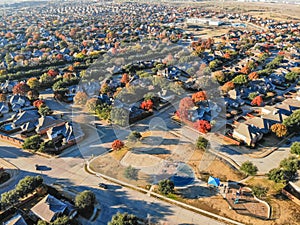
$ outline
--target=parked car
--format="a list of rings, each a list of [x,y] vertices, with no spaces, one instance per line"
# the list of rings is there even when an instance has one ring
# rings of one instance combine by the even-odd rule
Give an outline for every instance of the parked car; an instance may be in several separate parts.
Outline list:
[[[103,183],[99,183],[98,186],[104,189],[107,189],[109,187],[107,185]]]

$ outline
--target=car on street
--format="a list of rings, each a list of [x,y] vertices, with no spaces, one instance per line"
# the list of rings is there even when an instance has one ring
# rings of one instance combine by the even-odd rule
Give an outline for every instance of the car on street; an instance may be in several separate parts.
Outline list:
[[[99,183],[98,186],[104,189],[107,189],[109,187],[104,183]]]

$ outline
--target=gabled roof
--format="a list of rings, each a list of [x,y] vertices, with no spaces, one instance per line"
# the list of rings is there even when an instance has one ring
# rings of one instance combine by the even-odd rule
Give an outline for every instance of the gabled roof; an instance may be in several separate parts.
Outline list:
[[[49,223],[56,219],[57,215],[62,214],[64,213],[67,207],[67,204],[57,199],[51,195],[50,196],[49,194],[45,197],[33,207],[31,209],[32,212],[41,219]]]
[[[35,110],[31,110],[29,111],[25,111],[18,114],[17,115],[15,119],[14,120],[13,124],[18,127],[19,126],[20,126],[25,123],[30,122],[36,122],[34,121],[38,120],[39,115],[37,111]]]
[[[59,119],[57,119],[51,116],[42,116],[42,117],[38,119],[38,123],[36,127],[36,132],[38,133],[43,130],[49,128],[53,127],[59,124],[64,123],[64,121]]]
[[[278,110],[274,110],[274,111],[268,114],[262,115],[262,118],[271,121],[269,122],[282,123],[284,119],[288,117],[289,116],[287,116],[283,114]]]
[[[6,222],[4,222],[4,225],[27,225],[27,224],[23,217],[19,214],[16,215]]]
[[[269,125],[265,119],[258,117],[254,117],[252,118],[251,118],[246,121],[245,120],[245,124],[256,127],[256,128],[260,129],[261,132],[266,133],[267,133],[269,129]]]

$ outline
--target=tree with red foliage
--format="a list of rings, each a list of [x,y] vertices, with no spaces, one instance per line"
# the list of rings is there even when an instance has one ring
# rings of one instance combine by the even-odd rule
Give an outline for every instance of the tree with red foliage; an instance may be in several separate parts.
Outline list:
[[[58,75],[59,74],[58,71],[51,69],[46,73],[50,76],[53,77],[54,77]]]
[[[126,73],[125,72],[122,76],[121,80],[120,81],[121,83],[126,84],[128,83],[130,79],[128,74]]]
[[[123,141],[116,139],[118,140],[115,140],[112,144],[112,150],[121,150],[124,146],[124,142],[121,142]]]
[[[179,104],[179,108],[177,112],[176,113],[177,115],[183,119],[187,119],[188,115],[188,110],[195,106],[193,101],[192,98],[188,97],[186,97],[182,99]]]
[[[15,94],[26,95],[27,93],[30,89],[30,87],[26,84],[27,83],[22,82],[18,83],[18,84],[14,86],[13,90],[13,94]]]
[[[256,106],[263,106],[264,105],[263,98],[260,96],[255,97],[252,101],[251,104],[251,105]]]
[[[148,99],[150,100],[144,101],[142,102],[140,106],[140,108],[148,111],[153,109],[153,104],[152,100]]]
[[[197,121],[193,124],[194,128],[198,130],[198,131],[202,133],[206,133],[210,131],[211,130],[211,126],[209,122],[205,120],[199,120]]]
[[[44,100],[37,100],[33,102],[33,106],[37,108],[39,108],[43,105],[45,104]]]
[[[259,78],[259,74],[257,72],[253,72],[248,75],[249,80],[255,80]]]
[[[192,99],[195,103],[200,101],[204,101],[207,100],[207,97],[205,92],[204,91],[200,91],[196,93],[195,93],[192,95]]]

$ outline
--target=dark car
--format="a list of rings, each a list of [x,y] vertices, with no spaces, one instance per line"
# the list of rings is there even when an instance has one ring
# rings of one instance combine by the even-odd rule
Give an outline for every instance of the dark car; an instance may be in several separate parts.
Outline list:
[[[107,189],[108,188],[106,184],[102,183],[99,183],[98,186],[104,189]]]

